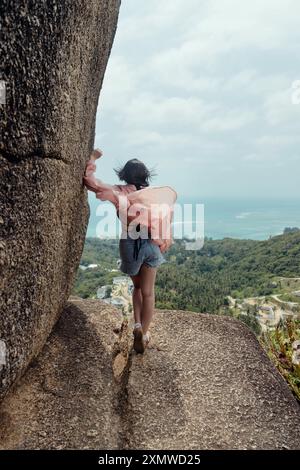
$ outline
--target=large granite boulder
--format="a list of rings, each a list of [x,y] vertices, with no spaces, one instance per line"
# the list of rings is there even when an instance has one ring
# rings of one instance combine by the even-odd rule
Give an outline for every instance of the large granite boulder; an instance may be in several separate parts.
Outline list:
[[[82,185],[82,177],[86,161],[93,146],[95,129],[95,117],[99,94],[116,28],[120,0],[53,0],[49,2],[38,0],[29,4],[26,0],[16,2],[2,0],[0,10],[0,46],[1,64],[0,79],[6,82],[6,105],[0,105],[0,310],[0,398],[23,372],[32,358],[39,352],[60,314],[69,292],[81,256],[89,213],[86,192]]]

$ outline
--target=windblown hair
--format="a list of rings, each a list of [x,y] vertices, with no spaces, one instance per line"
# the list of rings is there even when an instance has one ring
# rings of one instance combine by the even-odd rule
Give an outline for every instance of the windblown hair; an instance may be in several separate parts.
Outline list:
[[[153,169],[148,169],[145,164],[137,159],[135,158],[128,161],[123,167],[115,169],[114,170],[121,181],[127,182],[125,183],[135,185],[138,189],[149,186],[150,182],[152,178],[156,174]]]

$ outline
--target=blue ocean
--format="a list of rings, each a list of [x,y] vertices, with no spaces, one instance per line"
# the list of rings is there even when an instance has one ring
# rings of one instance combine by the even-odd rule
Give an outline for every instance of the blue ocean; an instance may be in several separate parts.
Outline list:
[[[283,233],[285,227],[300,227],[300,200],[282,200],[234,199],[236,200],[228,199],[179,199],[178,203],[182,205],[185,204],[204,204],[204,235],[214,239],[222,239],[226,237],[245,239],[263,240],[275,235]],[[91,214],[87,234],[88,237],[95,237],[97,225],[102,217],[96,214],[97,206],[99,212],[99,204],[105,204],[95,199],[94,195],[90,195],[89,198]]]

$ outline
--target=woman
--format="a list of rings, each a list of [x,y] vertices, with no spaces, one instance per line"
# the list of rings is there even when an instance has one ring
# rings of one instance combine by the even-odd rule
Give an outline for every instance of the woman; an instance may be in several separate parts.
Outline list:
[[[96,193],[96,197],[103,201],[107,200],[113,203],[122,222],[122,234],[120,242],[121,271],[131,277],[134,287],[132,297],[135,323],[133,332],[134,338],[134,348],[137,353],[143,353],[150,340],[149,327],[153,318],[155,300],[154,289],[157,267],[166,261],[162,254],[171,245],[172,241],[169,229],[169,236],[151,238],[152,234],[157,233],[158,225],[162,224],[162,216],[154,218],[144,217],[128,217],[128,211],[125,224],[124,218],[120,217],[121,195],[126,197],[126,211],[135,204],[143,210],[151,206],[151,202],[159,200],[169,208],[165,218],[171,225],[172,206],[176,199],[176,192],[168,187],[150,188],[149,184],[152,174],[142,162],[136,159],[129,160],[122,169],[115,170],[120,180],[127,184],[109,185],[95,178],[94,173],[96,169],[95,160],[103,155],[99,149],[92,151],[90,159],[87,163],[83,180],[87,188]]]

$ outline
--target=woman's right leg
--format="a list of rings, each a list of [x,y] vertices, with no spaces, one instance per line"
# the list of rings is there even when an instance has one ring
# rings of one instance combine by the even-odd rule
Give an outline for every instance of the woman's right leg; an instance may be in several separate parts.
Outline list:
[[[155,295],[155,291],[154,291],[157,268],[153,268],[143,264],[140,271],[140,281],[142,296],[142,310],[141,315],[143,332],[145,335],[148,331],[154,313]]]

